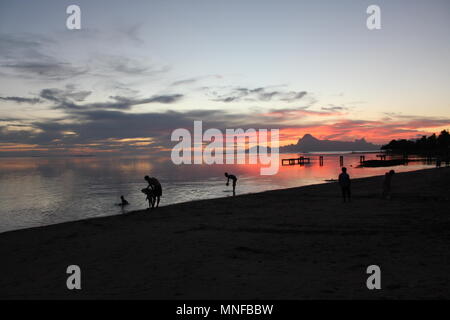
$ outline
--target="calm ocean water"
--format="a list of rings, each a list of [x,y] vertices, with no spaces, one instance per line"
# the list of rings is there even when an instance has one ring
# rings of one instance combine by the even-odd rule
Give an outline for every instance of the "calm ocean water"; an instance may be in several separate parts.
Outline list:
[[[238,176],[237,194],[253,193],[268,190],[322,183],[327,179],[335,179],[340,172],[339,155],[331,154],[325,156],[323,166],[319,165],[318,156],[309,154],[312,159],[311,164],[303,166],[281,166],[277,176],[260,176],[259,165],[186,165],[176,166],[168,159],[144,157],[83,157],[61,158],[0,158],[0,232],[36,226],[40,226],[92,217],[123,214],[121,208],[115,205],[119,200],[120,195],[124,195],[131,205],[127,207],[126,211],[146,208],[145,196],[139,191],[147,185],[143,179],[145,175],[155,176],[162,182],[163,194],[161,205],[165,205],[193,200],[232,196],[231,187],[225,187],[226,180],[223,174],[226,170]],[[345,164],[352,178],[372,176],[384,174],[389,168],[357,168],[360,154],[345,154]],[[396,166],[395,170],[400,172],[420,169],[431,166],[424,163],[414,162],[406,166]],[[375,159],[375,154],[366,154],[366,160]],[[298,155],[281,155],[281,158],[298,157]]]

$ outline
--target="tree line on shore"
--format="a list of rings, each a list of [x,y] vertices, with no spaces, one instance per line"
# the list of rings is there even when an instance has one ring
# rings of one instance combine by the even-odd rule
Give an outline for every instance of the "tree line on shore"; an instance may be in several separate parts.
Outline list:
[[[448,130],[443,130],[439,135],[433,134],[429,136],[422,136],[422,138],[415,140],[408,140],[404,139],[398,140],[393,140],[386,145],[382,145],[381,149],[394,153],[410,154],[433,155],[443,155],[448,156],[450,151],[450,134]]]

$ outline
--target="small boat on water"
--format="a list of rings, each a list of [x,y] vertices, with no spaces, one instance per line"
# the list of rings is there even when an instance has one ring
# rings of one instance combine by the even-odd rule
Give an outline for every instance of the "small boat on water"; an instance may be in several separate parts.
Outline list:
[[[407,164],[408,160],[406,159],[391,159],[389,160],[368,160],[361,162],[360,168],[361,167],[387,167],[392,166],[403,165]]]

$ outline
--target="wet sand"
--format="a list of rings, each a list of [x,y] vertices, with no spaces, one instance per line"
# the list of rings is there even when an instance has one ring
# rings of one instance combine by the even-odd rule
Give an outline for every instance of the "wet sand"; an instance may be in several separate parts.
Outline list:
[[[381,299],[450,298],[450,167],[396,174],[393,179],[393,197],[389,201],[380,199],[382,176],[353,180],[353,202],[342,203],[338,186],[332,183],[166,206],[154,211],[142,211],[116,216],[79,221],[0,234],[0,299],[26,298],[53,299],[105,298],[185,299]],[[82,291],[69,291],[66,287],[66,267],[74,264],[80,266],[82,271]],[[381,290],[369,291],[366,287],[366,267],[373,264],[381,266]]]

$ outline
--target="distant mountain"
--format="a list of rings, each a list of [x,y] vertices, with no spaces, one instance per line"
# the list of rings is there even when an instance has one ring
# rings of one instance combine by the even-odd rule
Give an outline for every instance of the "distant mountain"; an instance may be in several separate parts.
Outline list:
[[[306,134],[298,140],[297,144],[293,144],[286,146],[280,147],[280,152],[283,153],[308,152],[317,152],[324,151],[322,152],[337,151],[370,151],[379,150],[381,146],[367,142],[364,138],[360,139],[356,139],[354,142],[348,141],[320,140],[314,137],[310,134]]]

